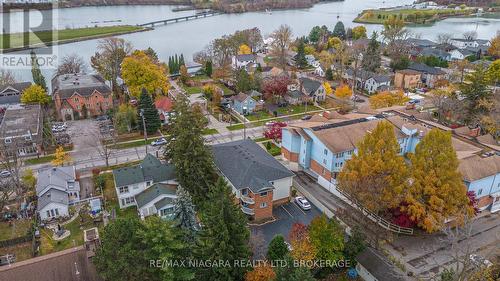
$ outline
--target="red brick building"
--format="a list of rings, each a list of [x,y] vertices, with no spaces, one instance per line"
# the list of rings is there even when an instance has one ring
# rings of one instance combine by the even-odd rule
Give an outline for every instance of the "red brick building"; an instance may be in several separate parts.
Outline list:
[[[55,102],[58,118],[62,120],[70,120],[87,118],[104,114],[113,107],[112,92],[111,88],[105,84],[105,80],[100,75],[78,74],[67,74],[56,76],[52,81],[52,95]]]

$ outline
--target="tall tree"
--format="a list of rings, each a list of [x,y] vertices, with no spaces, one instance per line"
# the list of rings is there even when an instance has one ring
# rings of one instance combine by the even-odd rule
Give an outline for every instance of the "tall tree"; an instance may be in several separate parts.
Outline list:
[[[276,274],[276,278],[272,281],[315,281],[316,279],[312,276],[311,271],[307,268],[302,266],[298,266],[298,267],[294,265],[294,259],[290,255],[286,255],[284,266],[279,266],[275,268]]]
[[[312,245],[310,237],[308,228],[304,224],[298,223],[294,223],[289,233],[289,238],[292,248],[290,254],[295,260],[306,261],[310,261],[314,260],[316,253],[316,248]]]
[[[115,113],[113,118],[115,123],[115,126],[118,132],[119,133],[123,134],[124,133],[130,133],[132,130],[137,124],[137,114],[135,110],[131,105],[126,104],[122,104],[118,107],[118,111]]]
[[[398,18],[394,16],[384,21],[384,31],[383,29],[382,34],[387,44],[387,50],[390,56],[394,60],[399,60],[403,57],[407,55],[409,50],[406,40],[409,36],[409,33],[405,26],[404,20]]]
[[[245,274],[245,281],[268,281],[276,279],[276,275],[273,269],[270,265],[257,265],[259,266],[254,267],[252,271],[250,271]]]
[[[442,227],[445,220],[459,214],[461,210],[466,210],[470,208],[467,194],[467,190],[462,180],[462,177],[458,170],[459,163],[454,149],[452,145],[452,138],[450,133],[442,131],[439,129],[431,129],[419,143],[415,150],[415,154],[410,156],[411,161],[412,181],[405,200],[406,204],[401,208],[412,217],[410,218],[429,233],[438,230]],[[472,214],[472,209],[469,214]]]
[[[366,134],[357,147],[357,153],[349,160],[345,164],[338,177],[338,187],[350,195],[353,200],[367,208],[373,212],[380,213],[390,208],[397,207],[404,198],[408,176],[407,168],[403,157],[399,155],[400,147],[396,138],[393,125],[386,121],[380,121],[372,132]]]
[[[338,21],[335,26],[333,30],[332,35],[341,39],[344,40],[346,39],[346,31],[344,25],[342,21]]]
[[[477,122],[477,117],[488,112],[488,108],[484,107],[487,101],[491,100],[492,92],[489,86],[489,79],[487,70],[484,66],[480,65],[474,69],[476,70],[466,76],[466,83],[463,83],[459,86],[462,93],[466,98],[466,106],[468,113],[466,119],[468,123]]]
[[[160,63],[159,62],[159,59],[157,53],[150,47],[148,47],[144,52],[151,60],[153,62],[156,64]]]
[[[76,54],[71,54],[63,57],[61,62],[58,66],[57,71],[57,75],[70,74],[77,73],[81,73],[86,71],[86,64],[82,57]]]
[[[271,38],[273,38],[272,49],[273,53],[276,55],[278,62],[282,69],[285,69],[287,64],[287,54],[291,44],[292,30],[290,26],[286,25],[282,25],[272,33]]]
[[[299,41],[297,47],[297,54],[295,58],[295,62],[298,67],[300,68],[304,68],[308,66],[308,65],[305,55],[306,57],[305,50],[305,44],[303,40],[299,39]]]
[[[242,68],[235,70],[235,72],[236,90],[239,92],[246,92],[254,88],[254,85],[253,80],[251,76],[244,68]]]
[[[344,234],[342,229],[338,223],[332,219],[329,220],[324,214],[313,219],[309,227],[309,236],[312,244],[316,250],[316,259],[320,260],[336,262],[343,258],[344,242]]]
[[[284,237],[282,235],[278,234],[279,235],[274,236],[270,243],[269,243],[267,255],[268,260],[272,261],[283,260],[285,257],[289,252],[287,245],[286,245]]]
[[[97,52],[91,58],[91,66],[102,76],[107,80],[111,81],[113,90],[116,90],[117,84],[117,79],[121,73],[121,65],[125,57],[131,54],[132,50],[132,45],[127,41],[123,39],[114,37],[110,37],[98,41]]]
[[[210,186],[215,182],[216,175],[211,152],[205,144],[203,135],[203,131],[206,125],[206,120],[201,111],[198,107],[191,108],[188,101],[185,97],[179,96],[174,104],[173,110],[177,113],[169,119],[170,125],[166,134],[167,143],[164,154],[175,165],[177,178],[181,186],[187,190],[191,195],[196,205],[200,207],[207,197]]]
[[[40,66],[38,62],[38,59],[35,52],[31,50],[31,56],[32,70],[31,68],[32,76],[33,80],[35,84],[41,87],[46,91],[47,89],[46,81],[40,69]]]
[[[381,64],[381,59],[380,46],[378,41],[377,40],[378,36],[376,32],[373,32],[371,36],[370,41],[366,50],[363,56],[362,63],[362,67],[367,70],[373,72],[375,72],[380,68]]]
[[[172,219],[176,222],[176,226],[183,230],[185,232],[187,241],[194,242],[195,234],[199,229],[196,217],[195,207],[190,196],[189,192],[179,185],[176,192],[177,197],[174,203],[174,210]]]
[[[351,261],[351,266],[356,266],[357,263],[356,258],[366,247],[365,237],[363,233],[359,228],[360,227],[355,227],[351,230],[351,234],[348,239],[345,243],[344,248],[344,258],[347,260]]]
[[[500,58],[500,33],[497,33],[497,34],[491,41],[490,47],[488,49],[488,53],[489,55],[494,57],[495,58]]]
[[[227,261],[232,265],[228,267],[212,267],[199,269],[198,276],[201,280],[243,280],[244,275],[248,268],[239,266],[233,266],[235,261],[249,259],[250,253],[248,246],[249,238],[249,231],[246,224],[247,219],[241,210],[239,205],[235,203],[235,199],[234,195],[229,187],[222,177],[221,177],[211,189],[208,195],[208,201],[202,217],[203,228],[200,232],[199,240],[199,244],[196,252],[199,258],[205,260],[220,260]]]
[[[123,61],[121,70],[123,79],[125,82],[132,96],[137,97],[141,94],[142,89],[146,89],[149,93],[157,95],[158,94],[166,94],[168,90],[169,86],[167,79],[165,67],[160,64],[156,64],[142,51],[135,51],[131,56],[127,56]]]
[[[149,261],[145,254],[146,250],[142,238],[136,234],[144,228],[144,227],[136,216],[124,218],[119,218],[105,226],[103,230],[100,232],[101,244],[97,251],[93,261],[100,276],[106,281],[119,280],[155,280],[153,269],[149,267]]]
[[[205,74],[210,77],[211,77],[213,70],[213,66],[212,61],[208,60],[205,64]]]
[[[145,128],[148,134],[156,133],[161,126],[161,122],[158,111],[155,106],[151,98],[151,97],[146,90],[147,89],[143,89],[142,94],[141,94],[137,108],[137,115],[138,115],[137,119],[139,120],[138,125],[140,131],[144,130],[143,125],[142,118],[144,118]]]

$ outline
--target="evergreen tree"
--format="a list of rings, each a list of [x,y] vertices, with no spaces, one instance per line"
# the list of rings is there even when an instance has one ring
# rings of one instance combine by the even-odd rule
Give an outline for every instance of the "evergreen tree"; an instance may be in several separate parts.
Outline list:
[[[205,74],[210,77],[211,77],[211,76],[213,72],[213,64],[211,60],[207,60],[209,61],[206,61],[205,66]]]
[[[405,194],[408,176],[408,171],[403,157],[399,154],[400,146],[396,138],[393,125],[386,121],[381,121],[371,133],[367,133],[357,147],[358,151],[351,159],[346,162],[339,175],[338,180],[338,187],[351,195],[353,200],[375,213],[379,213],[384,212],[388,209],[397,207],[402,202]]]
[[[334,28],[332,35],[341,39],[344,40],[346,39],[346,33],[344,25],[342,21],[338,21],[340,22],[337,22]]]
[[[431,129],[424,137],[416,147],[414,155],[410,155],[412,176],[412,182],[405,200],[408,206],[403,206],[403,211],[409,215],[411,219],[428,232],[432,232],[440,229],[447,218],[459,216],[462,211],[467,211],[466,215],[472,215],[473,211],[469,206],[469,200],[467,194],[467,190],[462,180],[462,176],[458,170],[459,163],[454,149],[452,145],[452,138],[450,133],[442,131],[439,129]]]
[[[145,115],[144,116],[147,134],[151,134],[156,133],[161,126],[161,122],[158,111],[155,106],[150,96],[144,88],[139,99],[138,108],[137,106],[139,128],[141,131],[144,130],[143,125],[142,118],[141,114]]]
[[[198,224],[196,220],[196,215],[195,208],[190,195],[189,192],[179,185],[176,192],[177,198],[175,199],[173,220],[176,222],[176,226],[180,228],[185,231],[186,237],[186,241],[194,242],[195,234],[198,230]]]
[[[203,135],[203,131],[206,125],[206,120],[201,111],[198,107],[191,108],[186,98],[181,95],[177,99],[174,105],[173,109],[176,115],[170,118],[170,124],[166,138],[167,142],[164,154],[175,165],[177,178],[181,186],[187,190],[193,198],[194,203],[199,207],[206,201],[207,195],[210,187],[215,181],[216,175],[211,152],[205,144]]]
[[[180,57],[179,63],[179,67],[184,65],[185,67],[185,62],[183,54],[181,54]]]
[[[362,67],[366,70],[373,72],[377,72],[375,71],[380,67],[381,63],[381,59],[380,48],[379,44],[377,40],[377,33],[373,32],[369,43],[366,51],[363,56],[362,63]]]
[[[333,72],[331,68],[331,67],[328,67],[326,70],[325,74],[325,78],[330,81],[331,81],[335,78],[333,76]]]
[[[246,92],[254,88],[254,85],[252,77],[248,73],[244,68],[239,68],[241,69],[236,70],[235,74],[236,74],[235,78],[236,82],[236,87],[237,91],[242,92]]]
[[[344,234],[339,224],[334,220],[329,220],[324,214],[313,219],[309,227],[309,235],[312,244],[316,250],[316,259],[319,260],[339,261],[343,257],[344,241]]]
[[[353,39],[354,35],[353,30],[352,28],[347,28],[346,32],[346,36],[345,34],[347,40],[349,40]]]
[[[275,268],[276,273],[276,277],[273,281],[314,281],[316,280],[312,275],[309,269],[305,267],[298,267],[294,265],[294,260],[290,255],[286,255],[285,260],[284,266],[279,266]]]
[[[354,227],[351,232],[351,234],[345,244],[344,251],[344,257],[345,259],[350,261],[352,266],[355,267],[357,263],[356,258],[360,253],[364,251],[366,247],[365,238],[364,234],[361,231],[358,227]]]
[[[159,61],[157,53],[150,47],[148,47],[144,52],[154,63],[158,63]]]
[[[180,68],[179,59],[178,55],[176,54],[175,53],[174,61],[174,65],[175,73],[178,73]]]
[[[202,216],[203,227],[200,233],[199,244],[196,250],[197,257],[203,260],[221,260],[228,261],[232,266],[236,260],[245,260],[249,258],[250,252],[248,245],[249,241],[249,231],[246,224],[247,220],[246,216],[242,213],[239,205],[235,203],[235,198],[230,188],[221,176],[211,189],[208,195],[208,202]],[[200,268],[198,272],[198,277],[202,280],[243,280],[244,275],[248,268],[237,266],[221,267]]]
[[[47,91],[47,87],[45,78],[41,72],[40,67],[38,63],[37,57],[35,52],[33,50],[31,53],[32,68],[31,73],[32,71],[32,77],[35,84],[40,86],[41,87],[46,91]]]
[[[489,111],[488,108],[483,106],[491,100],[492,92],[488,85],[488,74],[487,70],[484,66],[480,65],[471,73],[466,76],[467,83],[462,83],[460,87],[461,92],[466,98],[465,103],[467,111],[466,121],[470,122],[474,120],[478,115],[487,113]]]
[[[277,234],[270,242],[268,248],[267,256],[268,260],[272,261],[283,260],[285,257],[289,252],[288,248],[285,242],[283,235]]]
[[[308,66],[308,64],[305,55],[305,45],[303,40],[299,40],[299,42],[297,48],[297,54],[295,58],[296,64],[299,68],[304,68]]]

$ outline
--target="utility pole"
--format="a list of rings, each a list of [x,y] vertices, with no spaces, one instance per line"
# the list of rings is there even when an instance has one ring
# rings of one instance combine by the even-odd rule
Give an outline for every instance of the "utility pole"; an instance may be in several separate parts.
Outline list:
[[[144,138],[146,147],[146,154],[148,153],[148,149],[147,136],[146,124],[144,114],[144,109],[141,109],[140,111],[140,115],[142,119],[143,125]]]

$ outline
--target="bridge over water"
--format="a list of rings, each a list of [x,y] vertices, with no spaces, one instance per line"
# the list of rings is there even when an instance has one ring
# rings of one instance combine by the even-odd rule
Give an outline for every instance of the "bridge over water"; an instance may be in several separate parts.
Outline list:
[[[181,22],[186,21],[198,19],[214,16],[221,14],[220,12],[210,10],[212,11],[208,11],[197,13],[193,15],[167,19],[154,21],[141,24],[138,24],[138,26],[150,27],[154,27],[158,25],[165,25],[173,23]]]

